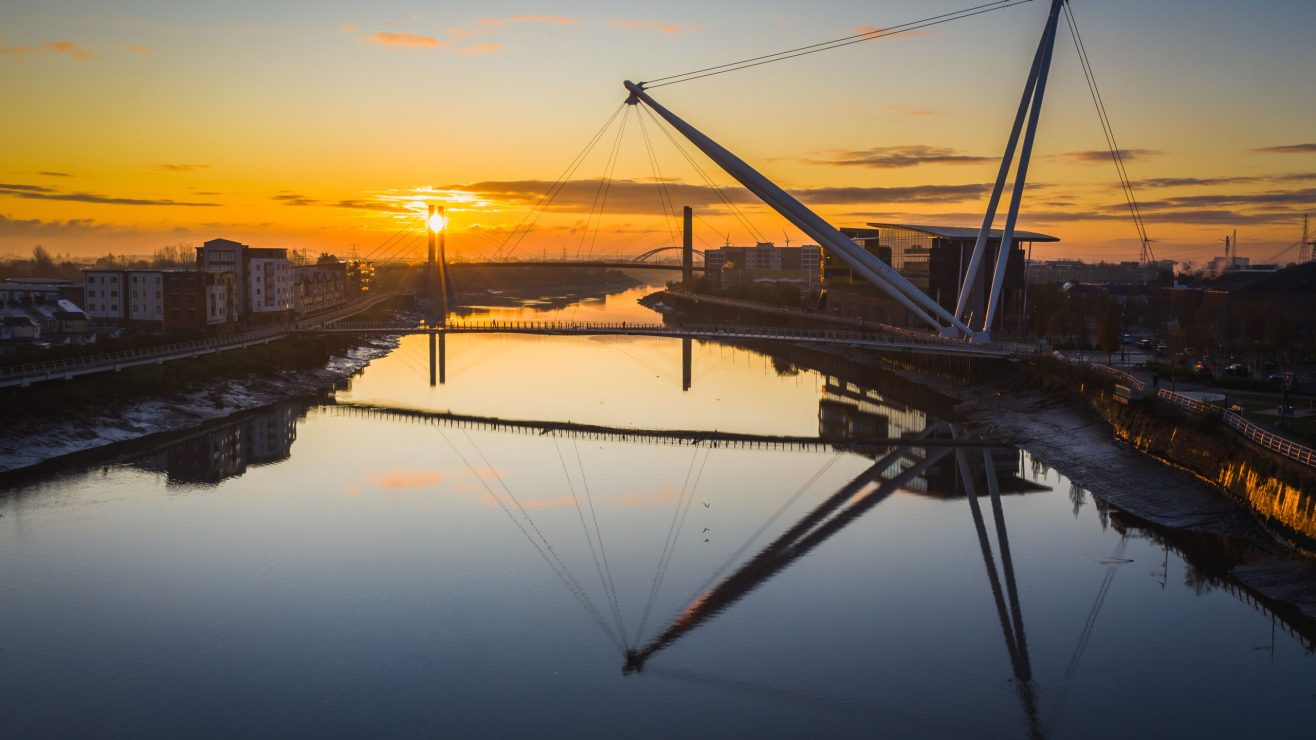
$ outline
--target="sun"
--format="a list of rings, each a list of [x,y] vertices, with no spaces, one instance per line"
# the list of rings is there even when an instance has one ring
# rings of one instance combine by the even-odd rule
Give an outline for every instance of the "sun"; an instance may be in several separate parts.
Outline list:
[[[442,212],[436,212],[429,220],[429,228],[436,232],[443,231],[445,224],[445,218]]]

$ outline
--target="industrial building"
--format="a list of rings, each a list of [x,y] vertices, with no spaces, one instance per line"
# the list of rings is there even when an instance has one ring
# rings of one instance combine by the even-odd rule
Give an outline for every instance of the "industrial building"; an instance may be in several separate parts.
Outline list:
[[[867,251],[892,267],[948,310],[953,312],[979,231],[975,228],[884,223],[869,223],[866,228],[841,228],[841,232]],[[903,310],[862,280],[856,280],[850,268],[831,254],[826,254],[823,263],[823,280],[828,293],[828,306],[843,313],[862,314],[879,313],[879,318],[895,323],[906,324]],[[1013,326],[1022,320],[1027,282],[1026,255],[1033,243],[1056,243],[1059,238],[1039,233],[1016,230],[1006,264],[1001,308],[993,329]],[[993,269],[984,269],[970,293],[966,315],[982,316],[991,288]],[[989,267],[995,266],[1003,234],[1002,230],[992,230],[985,245],[984,264]]]
[[[780,248],[770,243],[760,243],[752,247],[739,247],[729,246],[705,251],[705,274],[719,287],[752,283],[759,284],[788,283],[807,291],[816,290],[820,285],[820,268],[822,261],[822,250],[816,245]]]

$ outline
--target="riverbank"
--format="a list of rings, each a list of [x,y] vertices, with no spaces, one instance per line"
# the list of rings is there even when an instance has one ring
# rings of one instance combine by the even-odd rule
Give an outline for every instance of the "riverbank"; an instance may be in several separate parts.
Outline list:
[[[1120,431],[1125,428],[1117,415],[1108,417],[1076,387],[1069,395],[1046,389],[1031,372],[1020,372],[987,384],[960,387],[939,383],[941,390],[961,399],[955,408],[969,422],[1024,449],[1093,494],[1143,520],[1164,527],[1220,538],[1221,571],[1266,599],[1298,611],[1305,619],[1316,620],[1316,562],[1304,557],[1292,538],[1267,525],[1265,513],[1232,496],[1228,490],[1185,465],[1183,456],[1172,459],[1145,445],[1127,443]],[[1180,439],[1183,453],[1202,441],[1193,434]],[[1246,555],[1234,550],[1225,555],[1229,542],[1247,543]],[[1176,437],[1175,432],[1164,428],[1155,438]]]
[[[1240,497],[1231,496],[1212,479],[1145,448],[1121,441],[1117,420],[1102,415],[1099,405],[1085,397],[1080,379],[1046,376],[1037,367],[1023,362],[1001,362],[994,373],[985,373],[973,383],[923,372],[897,358],[862,350],[757,347],[762,351],[826,373],[839,362],[852,376],[858,369],[885,386],[893,376],[902,379],[901,394],[975,428],[988,436],[1012,444],[1145,527],[1161,529],[1161,536],[1194,551],[1223,582],[1234,581],[1264,601],[1267,607],[1316,632],[1316,563],[1304,557],[1295,540],[1263,525],[1263,517]],[[1232,481],[1259,489],[1261,481],[1235,474]],[[735,316],[720,315],[719,320],[745,319],[746,306],[737,306]],[[697,320],[708,320],[709,305],[701,300]],[[673,318],[687,315],[670,303]],[[753,316],[762,324],[774,307],[766,307],[765,316]]]
[[[185,430],[213,420],[294,397],[329,391],[398,345],[395,337],[360,338],[342,335],[309,335],[251,348],[161,365],[149,365],[101,375],[10,390],[0,393],[0,403],[6,410],[6,423],[0,431],[0,474],[10,474],[75,453],[160,433]]]

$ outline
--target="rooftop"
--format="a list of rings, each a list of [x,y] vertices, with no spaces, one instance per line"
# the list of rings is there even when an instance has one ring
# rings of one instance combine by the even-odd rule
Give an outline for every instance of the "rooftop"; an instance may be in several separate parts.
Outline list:
[[[980,231],[978,228],[885,223],[870,223],[867,225],[881,229],[900,228],[924,233],[931,236],[950,239],[971,240],[976,239]],[[1059,242],[1060,238],[1035,232],[1015,230],[1014,235],[1015,241],[1030,242]],[[1003,230],[992,229],[989,238],[1000,240],[1003,235]]]

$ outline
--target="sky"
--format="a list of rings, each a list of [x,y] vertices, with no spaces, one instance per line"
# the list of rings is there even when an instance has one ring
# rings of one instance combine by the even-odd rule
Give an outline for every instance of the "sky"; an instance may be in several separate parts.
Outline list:
[[[979,4],[985,0],[602,2],[344,2],[6,0],[0,12],[0,88],[7,103],[0,121],[0,256],[27,256],[35,244],[69,255],[139,254],[222,236],[261,246],[387,259],[419,257],[425,250],[421,213],[430,202],[448,209],[447,246],[451,259],[636,253],[680,241],[664,203],[695,208],[696,247],[810,241],[644,111],[626,105],[622,80],[648,80],[913,21]],[[1038,0],[953,22],[748,70],[652,89],[652,96],[840,227],[882,222],[979,226],[1048,8]],[[1157,257],[1200,262],[1223,252],[1223,238],[1237,229],[1240,254],[1259,261],[1296,259],[1304,214],[1316,204],[1315,4],[1307,0],[1072,0],[1071,4]],[[1056,235],[1062,242],[1035,248],[1036,258],[1137,259],[1141,249],[1069,32],[1061,28],[1021,210],[1020,227]],[[569,184],[547,197],[568,170]]]

